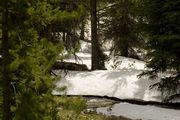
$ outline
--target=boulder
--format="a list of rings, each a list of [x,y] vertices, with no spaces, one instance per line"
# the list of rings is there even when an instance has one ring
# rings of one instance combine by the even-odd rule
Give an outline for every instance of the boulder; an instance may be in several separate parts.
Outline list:
[[[70,62],[56,62],[52,67],[53,70],[63,69],[66,70],[82,71],[88,71],[88,69],[86,65],[84,64],[78,64]]]

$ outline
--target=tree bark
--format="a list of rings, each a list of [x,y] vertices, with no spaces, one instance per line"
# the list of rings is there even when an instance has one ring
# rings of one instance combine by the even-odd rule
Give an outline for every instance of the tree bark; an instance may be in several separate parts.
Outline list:
[[[10,63],[9,55],[8,34],[8,1],[4,0],[3,4],[4,10],[3,8],[2,19],[2,71],[3,87],[3,120],[12,120],[10,106],[11,108],[11,85],[9,65]]]
[[[91,12],[91,35],[92,51],[92,55],[91,62],[92,60],[91,64],[92,62],[92,68],[90,69],[94,70],[99,69],[101,67],[100,62],[100,57],[99,52],[100,54],[100,48],[98,40],[97,29],[97,0],[90,0]]]
[[[128,57],[129,57],[128,44],[129,43],[124,43],[121,47],[121,56]]]
[[[80,35],[80,40],[85,40],[85,20],[82,20],[82,21],[80,28],[80,32],[81,30]]]

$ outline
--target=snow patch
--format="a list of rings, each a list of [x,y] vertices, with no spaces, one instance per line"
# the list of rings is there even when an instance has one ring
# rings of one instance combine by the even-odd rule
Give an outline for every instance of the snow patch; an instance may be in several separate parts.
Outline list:
[[[106,66],[107,70],[119,70],[126,69],[124,70],[128,69],[139,70],[143,70],[147,69],[145,67],[145,63],[142,61],[130,58],[122,57],[123,56],[118,56],[114,57],[110,56],[109,61],[108,59],[105,63],[105,68]],[[77,55],[75,59],[75,56],[71,56],[70,58],[66,59],[64,60],[68,62],[73,62],[79,64],[86,64],[89,70],[90,68],[91,70],[91,54],[89,53],[84,52],[80,52],[75,55]],[[106,51],[105,54],[109,55],[109,52]]]
[[[117,70],[115,71],[98,71],[86,72],[70,71],[66,76],[62,74],[61,72],[61,76],[65,76],[60,79],[62,80],[57,83],[57,87],[62,87],[63,85],[67,86],[67,90],[65,92],[69,95],[89,95],[102,96],[115,97],[121,99],[137,99],[147,101],[156,101],[160,102],[161,100],[161,94],[157,91],[153,90],[149,90],[149,86],[153,83],[146,78],[146,77],[139,78],[136,76],[142,72],[143,71],[137,70]],[[56,95],[63,94],[63,92],[53,91],[53,94]],[[58,74],[60,74],[57,70],[56,72]]]
[[[145,67],[145,63],[142,61],[130,58],[128,58],[120,56],[115,56],[117,57],[110,57],[110,58],[106,63],[106,68],[109,70],[115,70],[130,69],[140,70],[144,70],[146,69]]]

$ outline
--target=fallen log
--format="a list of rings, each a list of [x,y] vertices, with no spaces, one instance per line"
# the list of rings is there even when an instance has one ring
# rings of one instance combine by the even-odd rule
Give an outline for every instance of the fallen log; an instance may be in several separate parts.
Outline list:
[[[53,70],[63,69],[64,70],[68,70],[81,71],[88,71],[88,69],[86,65],[84,64],[78,64],[70,62],[56,62],[52,67]]]
[[[114,97],[103,96],[89,95],[80,95],[83,97],[87,99],[98,99],[96,98],[101,99],[105,99],[112,100],[113,104],[115,103],[124,102],[125,102],[138,105],[152,105],[161,107],[166,108],[176,109],[180,110],[180,103],[178,102],[172,103],[174,102],[162,102],[150,101],[146,101],[135,99],[122,99]],[[79,95],[66,95],[69,97],[76,97]],[[58,95],[56,96],[60,96],[62,95]]]

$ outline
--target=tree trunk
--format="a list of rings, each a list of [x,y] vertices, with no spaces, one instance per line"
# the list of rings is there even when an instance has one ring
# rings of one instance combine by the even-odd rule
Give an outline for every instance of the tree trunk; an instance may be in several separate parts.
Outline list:
[[[9,120],[13,119],[11,117],[11,109],[10,111],[11,103],[11,92],[10,75],[9,67],[10,61],[9,53],[8,36],[8,2],[4,0],[3,4],[4,10],[3,8],[2,19],[2,71],[3,87],[3,120]]]
[[[128,48],[128,43],[125,42],[121,47],[121,56],[128,57],[129,57],[129,52],[128,50],[129,46]]]
[[[82,20],[82,21],[80,28],[80,32],[81,30],[80,35],[80,40],[85,40],[85,20]]]
[[[99,69],[101,65],[100,64],[100,57],[99,52],[100,54],[100,48],[98,40],[97,29],[97,12],[96,14],[97,10],[97,0],[90,0],[91,10],[91,35],[92,51],[92,59],[91,57],[92,64],[92,68],[90,69],[94,70]]]

